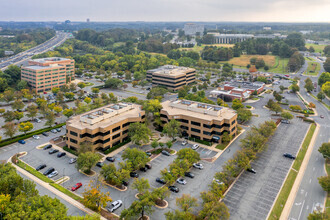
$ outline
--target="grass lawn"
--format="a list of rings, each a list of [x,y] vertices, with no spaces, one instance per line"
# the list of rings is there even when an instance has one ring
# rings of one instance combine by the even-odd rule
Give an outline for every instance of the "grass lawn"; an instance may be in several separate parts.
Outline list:
[[[232,47],[235,45],[233,44],[202,44],[201,46],[197,46],[197,43],[194,47],[190,48],[179,48],[179,50],[184,50],[189,51],[191,50],[197,52],[201,52],[205,46],[210,46],[225,47]]]
[[[228,145],[223,144],[219,144],[215,147],[220,150],[224,150],[227,146]]]
[[[80,202],[82,198],[73,193],[69,190],[63,187],[62,186],[55,183],[51,183],[49,184],[58,190],[74,199]]]
[[[322,101],[320,102],[329,110],[330,110],[330,106],[325,103]],[[314,99],[318,100],[318,98],[311,93],[309,93]]]
[[[317,62],[308,62],[308,67],[306,71],[305,70],[304,75],[308,75],[317,76],[320,70],[320,64]]]
[[[283,186],[280,192],[268,219],[269,220],[276,220],[280,218],[282,212],[287,200],[298,173],[295,170],[299,171],[300,167],[305,155],[315,130],[316,126],[315,124],[312,124],[305,138],[301,148],[295,161],[292,167],[294,169],[291,169],[287,178],[285,181]]]
[[[323,53],[323,49],[324,49],[326,45],[311,44],[307,44],[305,45],[308,50],[311,45],[315,50],[315,52],[322,53]]]
[[[276,57],[272,55],[242,55],[239,57],[235,57],[228,61],[228,63],[235,65],[233,66],[237,66],[240,68],[244,67],[245,69],[247,65],[250,64],[250,59],[254,57],[258,58],[262,58],[269,67],[273,67],[276,63]]]
[[[46,176],[45,176],[41,173],[30,166],[26,164],[20,160],[19,161],[16,165],[30,173],[43,181],[49,183],[54,182]]]
[[[328,192],[326,202],[325,208],[326,206],[326,211],[329,215],[330,213],[330,195]],[[330,160],[327,160],[326,163],[326,169],[327,175],[330,175]]]
[[[275,63],[276,64],[272,66],[269,70],[269,72],[278,73],[280,73],[285,74],[289,72],[286,69],[287,63],[288,65],[289,58],[284,58],[276,57]]]
[[[85,86],[93,86],[94,84],[95,83],[88,82],[84,82],[85,84]]]

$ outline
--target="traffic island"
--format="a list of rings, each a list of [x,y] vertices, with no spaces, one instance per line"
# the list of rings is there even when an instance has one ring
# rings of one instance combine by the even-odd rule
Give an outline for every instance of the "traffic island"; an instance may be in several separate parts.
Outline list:
[[[122,192],[127,191],[128,188],[127,187],[122,185],[121,188],[119,187],[106,182],[107,181],[103,181],[104,184],[117,190]]]

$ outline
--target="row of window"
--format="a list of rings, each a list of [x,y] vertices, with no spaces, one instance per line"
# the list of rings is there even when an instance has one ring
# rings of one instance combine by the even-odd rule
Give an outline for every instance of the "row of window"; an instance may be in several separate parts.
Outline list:
[[[206,128],[210,129],[215,128],[221,129],[223,127],[230,127],[230,124],[226,123],[225,123],[221,125],[214,124],[210,125],[206,124],[203,124],[203,127]],[[200,122],[190,121],[191,124],[197,126],[201,127],[201,123]],[[189,124],[189,120],[183,119],[175,119],[178,121],[184,123]],[[167,115],[161,114],[160,116],[161,118],[165,118],[168,119]],[[234,121],[232,121],[231,125],[234,125],[236,121],[235,119]]]
[[[126,135],[124,134],[128,133],[128,129],[126,130],[121,133],[119,133],[115,135],[104,140],[100,139],[97,140],[92,143],[93,145],[100,144],[105,144],[109,142],[110,140],[114,140],[118,138],[122,135]],[[70,138],[70,142],[73,143],[78,144],[78,141],[72,138]]]
[[[210,132],[206,131],[203,131],[203,134],[206,135],[210,136],[212,135],[216,135],[220,136],[223,135],[224,132],[228,132],[229,131],[225,130],[221,132],[215,131]],[[191,128],[190,131],[197,133],[201,133],[201,130],[193,128]],[[189,131],[189,128],[185,126],[180,126],[183,131]],[[235,129],[235,128],[234,126],[231,130],[232,133]]]

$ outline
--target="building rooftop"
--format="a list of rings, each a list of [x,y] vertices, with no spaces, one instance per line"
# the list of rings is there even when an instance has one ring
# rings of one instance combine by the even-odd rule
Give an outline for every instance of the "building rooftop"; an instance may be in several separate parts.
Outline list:
[[[60,61],[70,60],[70,59],[58,57],[48,57],[50,58],[45,58],[33,59],[32,61],[43,63],[50,63]]]
[[[36,70],[49,69],[59,67],[65,67],[62,65],[56,64],[52,64],[48,66],[37,66],[39,65],[25,66],[24,68]]]
[[[91,129],[104,128],[128,118],[135,117],[141,117],[142,110],[140,105],[133,104],[129,103],[118,103],[116,104],[112,104],[99,108],[77,116],[73,117],[69,120],[67,122],[70,126],[75,127],[80,129],[84,129],[86,128]]]
[[[224,86],[228,86],[244,89],[256,89],[254,90],[258,89],[264,85],[266,83],[260,82],[240,82],[234,81],[236,82],[226,82]]]
[[[163,110],[168,112],[168,114],[173,115],[186,115],[198,118],[209,121],[217,119],[218,120],[226,119],[230,119],[236,115],[235,111],[225,107],[220,107],[220,106],[203,103],[193,101],[177,99],[178,100],[169,100],[162,103],[163,109]]]
[[[148,70],[147,73],[158,74],[171,76],[175,76],[185,74],[189,72],[195,71],[195,69],[191,68],[178,66],[170,65],[166,65],[155,68],[157,69]]]

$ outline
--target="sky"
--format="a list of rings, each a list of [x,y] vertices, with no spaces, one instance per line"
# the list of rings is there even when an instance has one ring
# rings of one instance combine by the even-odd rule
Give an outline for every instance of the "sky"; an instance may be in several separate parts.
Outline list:
[[[215,21],[219,22],[224,21],[283,22],[330,22],[330,0],[237,0],[233,1],[229,0],[0,0],[0,21],[62,21],[66,20],[77,21],[84,21],[88,18],[92,21],[196,21]]]

